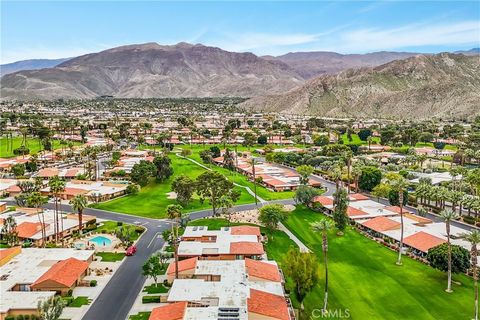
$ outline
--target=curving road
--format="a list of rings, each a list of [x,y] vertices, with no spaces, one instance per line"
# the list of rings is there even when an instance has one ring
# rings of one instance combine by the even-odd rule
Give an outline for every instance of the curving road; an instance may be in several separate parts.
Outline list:
[[[141,272],[144,261],[152,254],[157,251],[163,246],[164,242],[161,236],[162,232],[170,227],[170,222],[166,219],[156,219],[133,216],[119,213],[90,208],[85,208],[84,213],[102,219],[116,221],[144,226],[146,229],[137,243],[137,251],[134,256],[126,258],[97,298],[90,307],[84,316],[83,320],[104,320],[116,319],[121,320],[126,319],[131,308],[140,291],[142,290],[145,279]],[[332,195],[335,188],[335,184],[318,176],[313,176],[321,181],[326,190],[324,195]],[[190,213],[189,215],[192,220],[203,218],[212,215],[212,210],[209,209]],[[236,211],[250,210],[256,208],[256,204],[239,205],[232,208]],[[285,200],[271,201],[263,203],[271,203],[294,204],[293,198]],[[452,221],[452,224],[465,230],[469,230],[473,228]],[[67,205],[62,205],[62,210],[71,212],[71,207]],[[434,215],[428,214],[428,217],[435,221],[439,221],[438,217]],[[52,209],[54,204],[49,203],[46,207]],[[388,200],[380,199],[381,203],[387,204]],[[407,207],[410,210],[416,213],[415,208]],[[9,204],[15,204],[10,201]]]

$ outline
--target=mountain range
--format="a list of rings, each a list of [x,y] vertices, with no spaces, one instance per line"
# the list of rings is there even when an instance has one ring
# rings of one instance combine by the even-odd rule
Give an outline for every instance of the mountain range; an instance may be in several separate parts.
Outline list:
[[[476,55],[469,56],[462,54],[441,53],[436,55],[418,55],[402,60],[397,60],[375,67],[351,69],[332,75],[324,75],[311,80],[300,87],[286,93],[251,98],[243,103],[243,107],[257,111],[269,111],[304,114],[321,115],[329,117],[354,117],[373,118],[382,117],[418,119],[434,117],[458,119],[480,114],[480,57]]]
[[[20,71],[27,70],[36,70],[46,68],[51,68],[56,66],[60,64],[65,61],[69,60],[71,58],[64,58],[62,59],[34,59],[17,61],[12,63],[4,64],[0,64],[0,76]]]
[[[271,56],[259,57],[251,53],[238,53],[198,44],[179,43],[175,45],[160,45],[156,42],[118,47],[61,61],[49,61],[53,66],[36,70],[24,70],[4,75],[0,80],[1,98],[26,100],[64,98],[68,99],[91,98],[106,95],[125,98],[234,96],[253,97],[242,105],[249,109],[326,115],[331,116],[369,116],[422,117],[434,115],[443,117],[464,116],[479,113],[480,71],[480,52],[478,48],[453,54],[423,54],[408,52],[377,52],[365,54],[341,54],[333,52],[295,52],[275,57]]]

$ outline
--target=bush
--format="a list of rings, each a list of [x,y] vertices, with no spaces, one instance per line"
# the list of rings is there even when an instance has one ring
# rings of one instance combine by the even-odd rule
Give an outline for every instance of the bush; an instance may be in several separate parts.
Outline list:
[[[91,280],[90,283],[90,287],[96,287],[97,285],[97,280]]]
[[[117,226],[123,226],[123,222],[118,221],[117,224]]]
[[[69,289],[67,295],[68,296],[72,296],[73,292],[73,290],[71,289]]]
[[[126,191],[125,189],[126,194],[130,194],[134,195],[138,193],[139,192],[139,188],[138,185],[134,184],[129,184],[126,189]]]
[[[429,249],[428,253],[426,257],[431,266],[442,271],[446,272],[448,269],[448,244],[444,243],[433,248]],[[470,266],[470,255],[469,251],[462,247],[457,245],[451,245],[452,265],[452,273],[465,273]]]
[[[142,234],[145,230],[145,228],[141,226],[136,226],[135,228],[135,232],[138,234]]]
[[[475,224],[475,218],[471,216],[463,216],[463,220],[465,223],[472,224],[472,225]]]
[[[143,296],[142,299],[142,303],[159,303],[160,301],[160,296]]]

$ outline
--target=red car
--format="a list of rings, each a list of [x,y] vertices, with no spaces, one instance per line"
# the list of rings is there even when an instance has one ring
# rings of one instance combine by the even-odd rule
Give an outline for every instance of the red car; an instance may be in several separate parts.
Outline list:
[[[136,248],[137,247],[133,245],[129,247],[128,247],[126,251],[126,255],[129,256],[131,256],[135,254],[137,250]]]

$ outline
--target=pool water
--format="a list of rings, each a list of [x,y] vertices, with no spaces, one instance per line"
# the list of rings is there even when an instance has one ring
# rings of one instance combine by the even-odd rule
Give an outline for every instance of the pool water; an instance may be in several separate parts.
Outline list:
[[[97,246],[110,246],[112,241],[110,239],[103,236],[97,236],[88,240],[90,243],[94,243]]]

